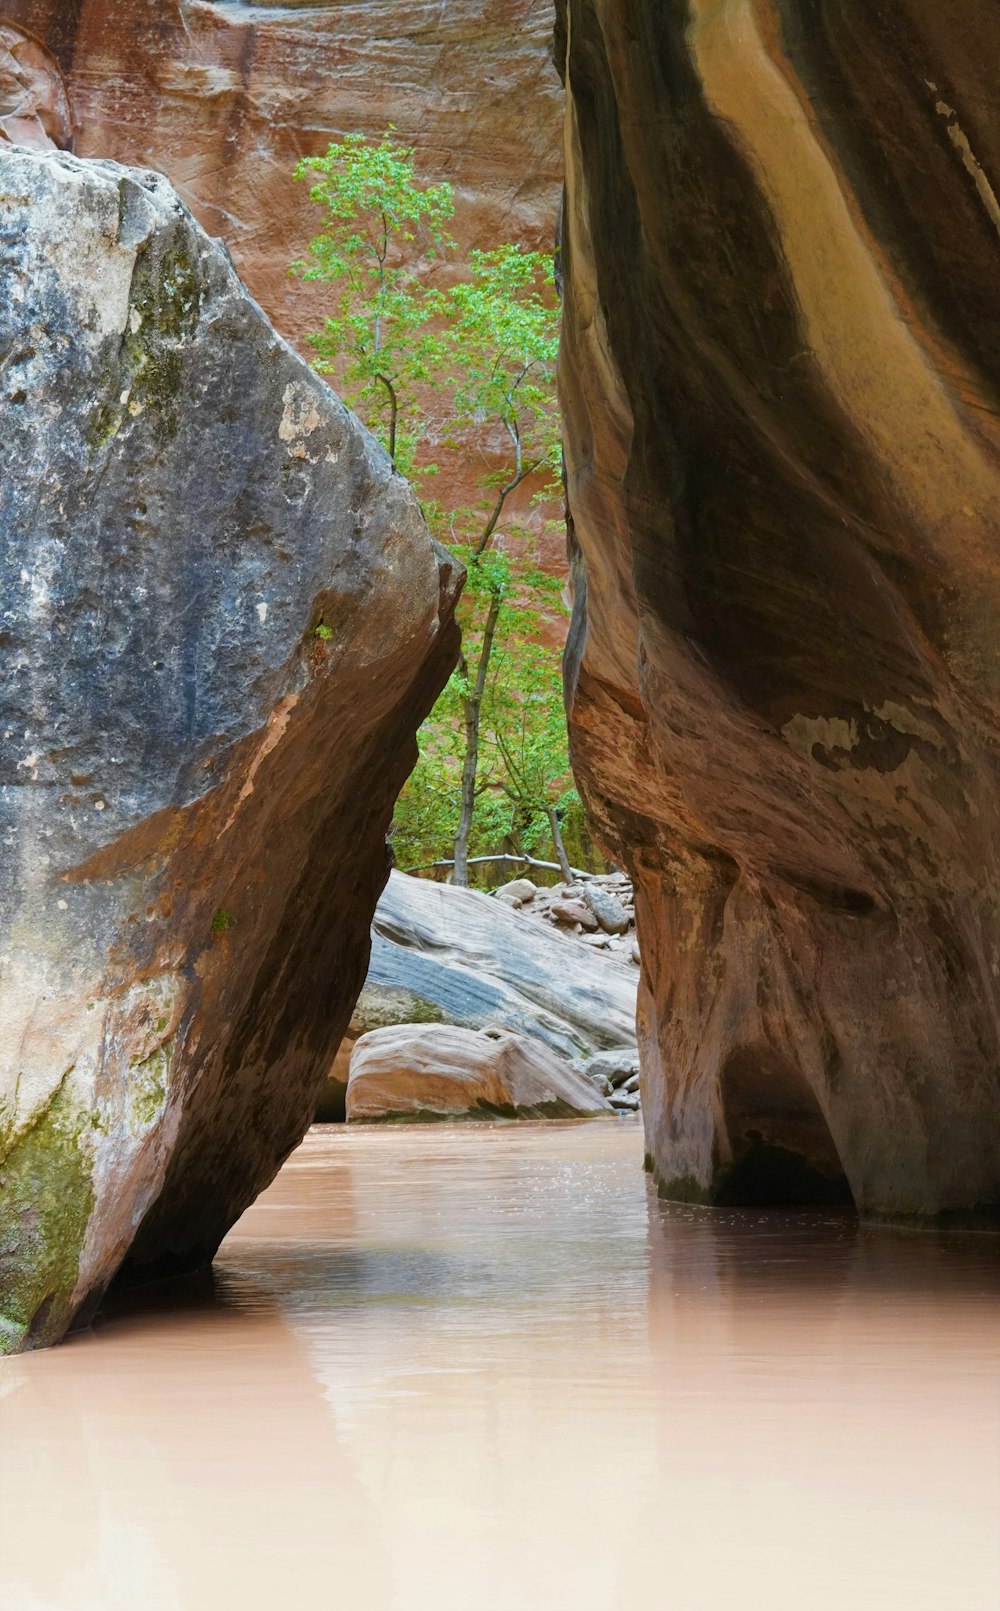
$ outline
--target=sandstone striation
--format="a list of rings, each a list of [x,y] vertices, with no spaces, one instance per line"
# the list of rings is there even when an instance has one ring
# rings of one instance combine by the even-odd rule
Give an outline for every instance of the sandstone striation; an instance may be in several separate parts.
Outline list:
[[[564,0],[559,27],[568,90],[563,399],[576,580],[567,677],[575,767],[599,839],[634,880],[642,965],[639,1024],[649,1161],[664,1193],[712,1202],[853,1198],[862,1214],[957,1224],[995,1222],[1000,1206],[1000,793],[998,789],[1000,384],[1000,123],[995,114],[996,19],[980,0],[811,3]]]
[[[476,1031],[450,1025],[411,1024],[379,1028],[359,1037],[351,1055],[346,1114],[348,1121],[457,1119],[578,1118],[610,1111],[593,1083],[545,1046],[499,1028]]]
[[[2,484],[0,488],[0,837],[0,1345],[9,1350],[51,1342],[89,1312],[124,1260],[136,1277],[207,1263],[224,1233],[300,1139],[365,974],[372,911],[388,870],[384,838],[396,793],[415,758],[414,732],[446,677],[456,651],[453,564],[432,544],[414,498],[365,430],[274,332],[241,285],[223,247],[206,237],[163,178],[148,172],[0,146],[4,255],[0,321]]]

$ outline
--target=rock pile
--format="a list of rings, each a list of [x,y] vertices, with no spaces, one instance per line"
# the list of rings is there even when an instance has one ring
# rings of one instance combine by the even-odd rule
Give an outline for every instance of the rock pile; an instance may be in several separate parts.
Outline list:
[[[641,1106],[640,1087],[640,1066],[638,1052],[622,1048],[598,1053],[582,1064],[581,1071],[608,1100],[612,1108],[620,1112],[637,1112]]]
[[[561,882],[549,887],[538,886],[529,877],[520,877],[510,881],[493,892],[493,897],[528,917],[573,934],[590,947],[611,952],[618,959],[639,965],[640,955],[635,930],[635,906],[631,882],[624,873],[615,872],[580,879],[571,883]]]

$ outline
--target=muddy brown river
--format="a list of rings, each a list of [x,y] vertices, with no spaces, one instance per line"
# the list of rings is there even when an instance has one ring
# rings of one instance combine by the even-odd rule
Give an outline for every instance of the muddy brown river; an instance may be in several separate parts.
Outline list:
[[[709,1211],[659,1203],[646,1187],[638,1122],[315,1130],[222,1247],[213,1284],[120,1299],[93,1330],[52,1351],[0,1362],[0,1608],[4,1611],[997,1611],[1000,1606],[1000,1242],[863,1228],[841,1214]]]

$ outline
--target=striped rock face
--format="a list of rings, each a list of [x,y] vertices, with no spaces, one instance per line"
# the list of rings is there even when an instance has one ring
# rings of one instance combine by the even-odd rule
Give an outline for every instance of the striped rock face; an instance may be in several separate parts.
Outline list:
[[[415,731],[455,661],[454,564],[432,543],[415,500],[370,435],[275,333],[241,284],[224,249],[207,237],[158,174],[0,145],[0,228],[4,244],[0,309],[0,643],[0,1352],[52,1342],[90,1311],[124,1260],[141,1275],[199,1266],[301,1137],[366,973],[371,917],[388,870],[385,837],[395,796],[416,756]]]
[[[567,0],[559,23],[568,95],[563,399],[577,578],[570,670],[574,762],[598,833],[634,878],[643,968],[639,1016],[649,1160],[664,1192],[712,1202],[853,1198],[864,1214],[961,1223],[995,1219],[1000,1205],[1000,796],[997,777],[1000,616],[1000,128],[994,83],[1000,24],[982,0],[667,0]]]

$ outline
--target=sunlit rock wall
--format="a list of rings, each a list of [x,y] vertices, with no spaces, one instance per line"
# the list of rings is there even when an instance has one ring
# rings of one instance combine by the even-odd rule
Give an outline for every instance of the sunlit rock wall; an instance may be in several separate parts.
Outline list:
[[[863,1213],[962,1222],[995,1218],[1000,1204],[1000,799],[997,764],[1000,621],[1000,136],[995,77],[1000,21],[982,0],[715,1],[568,0],[559,19],[568,93],[563,395],[578,585],[568,674],[575,765],[596,829],[634,876],[643,962],[640,1019],[649,1161],[665,1193],[724,1202],[852,1194]]]
[[[414,732],[455,661],[453,563],[432,544],[415,500],[372,439],[274,331],[242,287],[223,248],[204,235],[163,178],[148,172],[0,145],[0,453],[0,1027],[0,1352],[51,1342],[89,1311],[125,1258],[140,1275],[204,1264],[227,1229],[300,1139],[366,973],[371,917],[388,870],[385,836],[395,796],[416,756]]]

